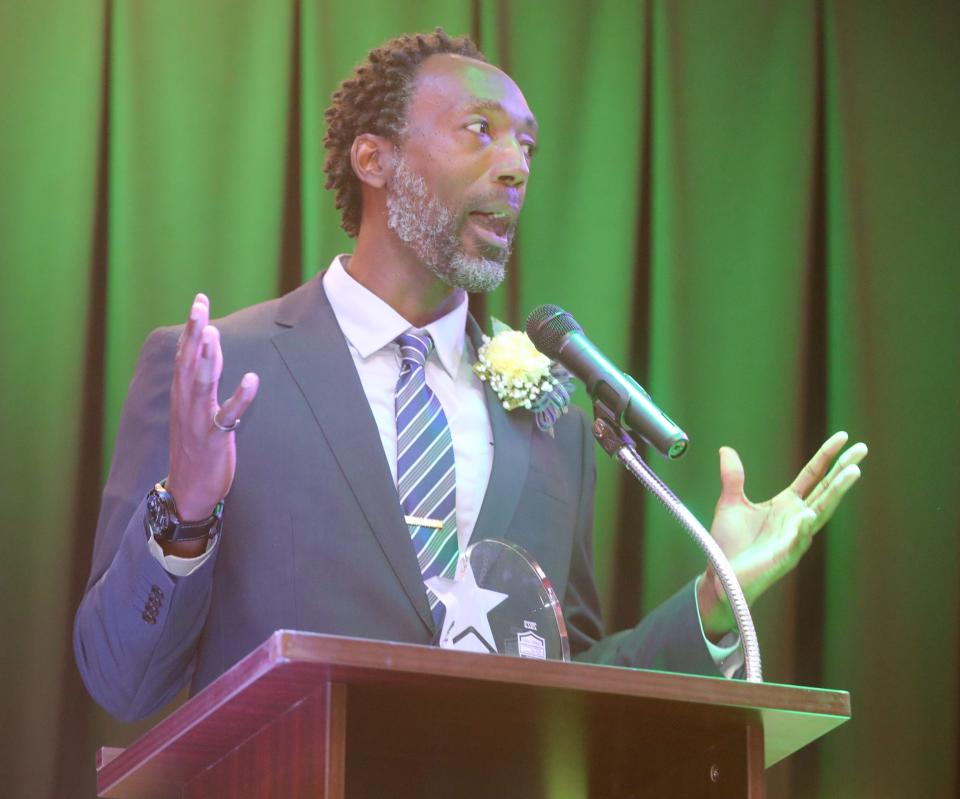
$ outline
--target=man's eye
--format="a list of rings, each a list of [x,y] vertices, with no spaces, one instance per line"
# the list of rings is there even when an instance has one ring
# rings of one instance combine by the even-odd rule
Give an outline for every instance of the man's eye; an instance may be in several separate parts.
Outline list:
[[[475,133],[485,135],[489,134],[490,131],[489,124],[486,120],[478,120],[467,125],[467,129]]]
[[[520,143],[528,159],[533,157],[536,153],[537,147],[535,143],[531,141],[527,141]]]

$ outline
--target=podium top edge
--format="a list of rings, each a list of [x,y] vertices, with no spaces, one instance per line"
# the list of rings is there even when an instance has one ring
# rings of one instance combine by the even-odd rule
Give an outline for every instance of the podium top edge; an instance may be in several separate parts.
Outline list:
[[[369,678],[371,670],[384,678],[434,677],[468,682],[509,683],[521,686],[562,689],[739,708],[770,709],[830,716],[846,719],[850,716],[850,695],[846,691],[771,683],[753,683],[716,676],[704,676],[577,662],[547,661],[497,654],[480,654],[441,649],[432,646],[346,637],[284,629],[278,630],[259,648],[276,664],[312,664],[330,671],[333,679],[345,682]]]

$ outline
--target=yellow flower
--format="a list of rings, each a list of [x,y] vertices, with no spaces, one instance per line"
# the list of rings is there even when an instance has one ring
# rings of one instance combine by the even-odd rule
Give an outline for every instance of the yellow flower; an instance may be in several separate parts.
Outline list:
[[[549,358],[538,351],[524,331],[506,331],[498,334],[487,342],[484,354],[492,369],[502,375],[505,380],[538,384],[549,373],[551,362]]]

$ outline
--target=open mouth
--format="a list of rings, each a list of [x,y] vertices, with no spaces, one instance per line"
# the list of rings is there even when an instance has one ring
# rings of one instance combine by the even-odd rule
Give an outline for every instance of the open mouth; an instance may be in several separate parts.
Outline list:
[[[474,227],[484,238],[504,247],[506,246],[513,226],[512,218],[508,214],[501,212],[470,212],[469,217]]]

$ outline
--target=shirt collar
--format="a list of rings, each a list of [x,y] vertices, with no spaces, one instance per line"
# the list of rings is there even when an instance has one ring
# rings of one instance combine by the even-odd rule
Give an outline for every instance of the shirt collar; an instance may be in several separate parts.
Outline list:
[[[323,286],[337,321],[346,338],[364,360],[390,344],[400,335],[414,326],[385,302],[353,278],[346,269],[350,255],[338,255],[332,262],[323,277]],[[457,306],[445,315],[422,328],[429,332],[434,342],[434,348],[442,366],[452,378],[456,378],[463,353],[468,302],[465,293]]]

